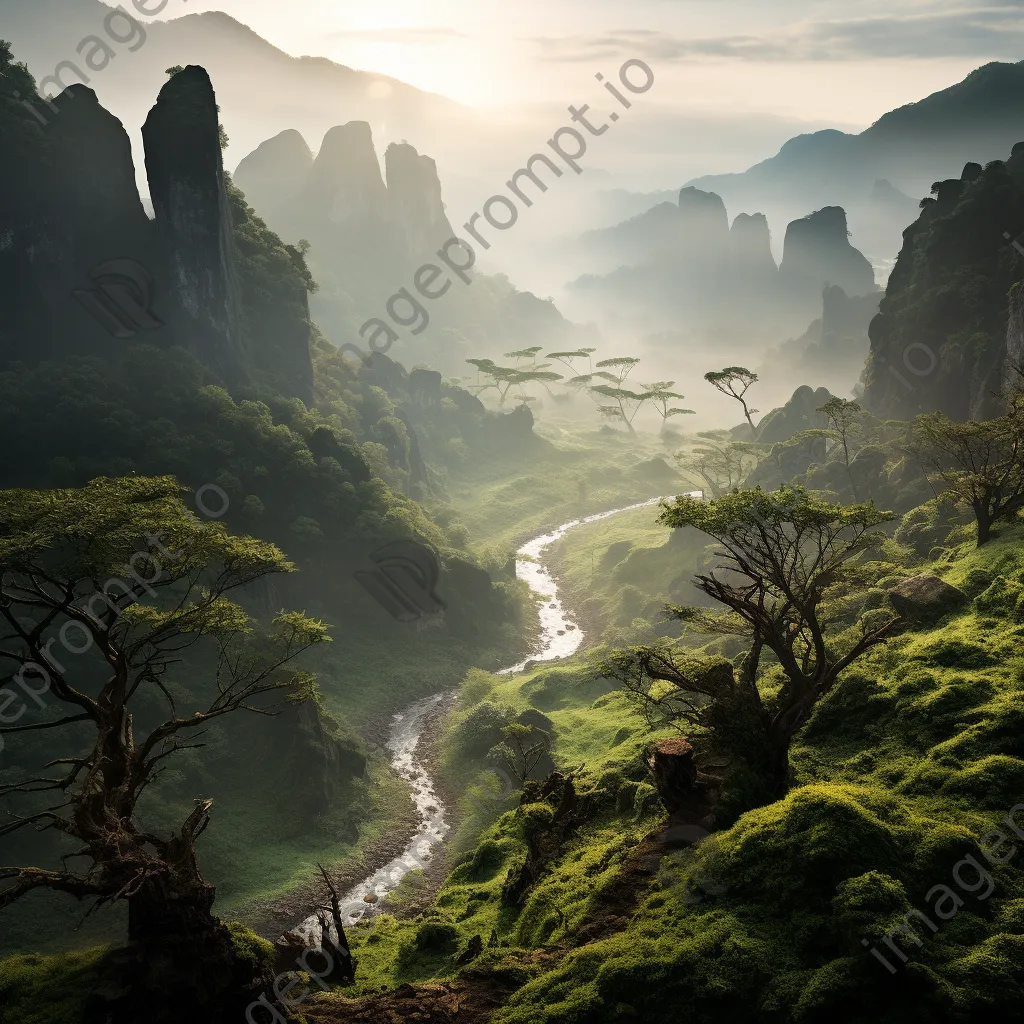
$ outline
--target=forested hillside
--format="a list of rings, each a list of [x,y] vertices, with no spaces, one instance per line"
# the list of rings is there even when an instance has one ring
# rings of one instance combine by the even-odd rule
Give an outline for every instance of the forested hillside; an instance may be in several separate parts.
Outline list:
[[[692,187],[628,222],[585,235],[587,252],[619,269],[576,283],[592,301],[585,324],[566,319],[555,303],[465,263],[448,305],[421,306],[440,267],[422,262],[455,237],[435,162],[405,141],[378,151],[358,103],[312,151],[301,115],[228,174],[216,77],[196,64],[171,65],[141,124],[125,126],[82,84],[48,101],[8,43],[0,44],[0,1024],[341,1024],[583,1024],[644,1020],[654,1024],[961,1024],[1019,1017],[1024,988],[1024,653],[1024,148],[936,183],[909,225],[906,197],[877,185],[877,213],[904,244],[883,292],[837,201],[787,177],[808,203],[775,260],[768,219]],[[1014,108],[1019,65],[988,65],[963,84],[843,137],[853,179],[876,159],[943,162],[973,138],[983,160]],[[657,75],[635,56],[601,86],[630,112]],[[368,347],[361,326],[383,310],[419,347]],[[159,24],[156,39],[185,38],[206,15]],[[744,179],[750,187],[784,173],[792,148]],[[589,132],[583,106],[549,144]],[[1006,100],[972,125],[979,94]],[[309,66],[274,48],[266,67]],[[140,128],[146,188],[128,139]],[[385,45],[413,45],[392,25]]]

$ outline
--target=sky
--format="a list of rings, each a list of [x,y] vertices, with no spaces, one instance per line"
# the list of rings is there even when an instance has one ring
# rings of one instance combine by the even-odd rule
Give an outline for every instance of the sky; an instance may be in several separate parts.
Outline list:
[[[763,113],[846,126],[865,126],[891,108],[950,85],[987,60],[1024,60],[1024,1],[890,0],[612,0],[383,0],[365,6],[326,0],[172,0],[162,17],[208,10],[224,10],[291,54],[324,56],[353,67],[381,72],[471,105],[515,105],[565,99],[599,71],[614,74],[625,59],[645,59],[658,72],[660,96],[678,106],[704,112]]]

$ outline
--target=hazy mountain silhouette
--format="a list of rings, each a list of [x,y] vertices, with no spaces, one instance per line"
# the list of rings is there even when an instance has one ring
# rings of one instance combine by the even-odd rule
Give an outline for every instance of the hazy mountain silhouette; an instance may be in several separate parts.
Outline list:
[[[859,250],[850,245],[845,210],[828,206],[788,224],[782,262],[777,265],[772,252],[769,222],[763,214],[738,214],[731,223],[721,196],[689,186],[681,190],[678,204],[663,203],[617,226],[589,233],[582,238],[594,259],[614,257],[619,268],[607,275],[584,275],[571,288],[605,311],[610,318],[641,323],[652,331],[681,330],[702,338],[728,339],[747,348],[763,349],[804,331],[810,321],[820,315],[822,288],[836,285],[852,297],[876,292],[872,266]]]
[[[141,19],[147,40],[133,52],[107,38],[102,25],[112,9],[96,0],[36,0],[4,11],[2,32],[41,84],[60,62],[70,60],[86,73],[102,102],[129,126],[142,125],[148,99],[162,86],[168,66],[196,64],[206,67],[216,84],[222,119],[236,148],[232,152],[247,152],[269,135],[292,127],[315,139],[341,121],[366,120],[378,131],[386,124],[390,138],[423,138],[435,132],[449,134],[466,110],[452,100],[421,91],[391,77],[352,69],[320,57],[292,57],[228,15],[218,12],[186,15],[167,21]],[[106,40],[117,55],[102,71],[89,71],[75,49],[89,33]],[[61,77],[66,85],[80,80],[69,69]]]
[[[895,253],[899,246],[899,232],[913,220],[913,213],[895,233],[892,224],[871,217],[875,183],[884,178],[894,189],[916,199],[926,195],[934,180],[956,176],[967,160],[986,162],[1003,157],[1024,131],[1024,62],[1013,64],[993,62],[974,71],[960,83],[887,113],[865,131],[855,135],[831,129],[795,137],[783,146],[778,154],[740,173],[703,176],[689,183],[701,189],[718,192],[730,207],[784,210],[791,217],[796,209],[825,205],[842,205],[849,211],[856,241],[870,250]]]
[[[233,178],[270,226],[290,240],[306,239],[310,244],[309,264],[320,287],[310,302],[315,320],[333,342],[367,348],[359,329],[370,318],[383,315],[386,305],[399,289],[411,285],[417,268],[438,260],[437,250],[456,234],[446,214],[441,181],[434,160],[407,143],[391,143],[384,152],[383,175],[370,124],[358,121],[332,127],[325,135],[315,159],[302,133],[290,129],[264,142],[241,161]],[[514,288],[506,277],[473,273],[446,291],[438,302],[416,303],[432,327],[423,334],[419,322],[405,344],[415,343],[415,361],[427,360],[447,373],[462,373],[469,356],[500,355],[504,350],[522,347],[522,338],[559,348],[578,347],[593,336],[565,320],[552,302]],[[404,312],[414,301],[415,288],[399,304]]]

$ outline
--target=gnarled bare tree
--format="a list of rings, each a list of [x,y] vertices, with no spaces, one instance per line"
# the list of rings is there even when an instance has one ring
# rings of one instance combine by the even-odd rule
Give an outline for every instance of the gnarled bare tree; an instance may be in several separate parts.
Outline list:
[[[196,747],[205,725],[242,710],[267,715],[314,694],[313,677],[287,667],[300,652],[328,639],[325,626],[298,613],[281,612],[266,635],[229,593],[268,575],[295,569],[271,543],[230,535],[221,523],[200,521],[181,501],[179,485],[171,478],[98,479],[79,491],[0,491],[0,663],[8,669],[0,702],[0,738],[9,742],[24,733],[69,729],[66,755],[54,758],[40,771],[0,786],[6,821],[0,818],[0,838],[26,829],[51,830],[73,840],[75,849],[61,859],[61,867],[0,866],[0,911],[37,889],[57,890],[97,906],[127,901],[130,939],[192,958],[191,978],[198,987],[225,985],[213,974],[231,963],[230,936],[212,912],[214,889],[200,874],[195,844],[210,821],[211,800],[201,799],[174,834],[158,834],[137,817],[139,799],[176,753]],[[187,686],[172,671],[194,647]],[[39,711],[18,696],[40,694]]]
[[[697,587],[728,610],[724,616],[701,609],[670,607],[671,615],[704,631],[744,636],[750,645],[737,677],[730,663],[699,661],[679,646],[637,647],[615,652],[599,667],[637,700],[647,715],[710,729],[728,752],[747,761],[763,778],[769,798],[782,797],[788,788],[790,746],[820,700],[833,689],[842,672],[871,648],[884,641],[899,620],[895,615],[882,624],[863,629],[855,639],[840,636],[847,628],[828,611],[827,602],[851,576],[854,560],[881,539],[875,528],[895,517],[868,504],[840,506],[815,498],[802,489],[785,487],[769,495],[758,489],[729,494],[708,503],[685,495],[664,509],[659,521],[675,528],[692,526],[719,541],[720,566],[695,578]],[[782,667],[781,684],[774,692],[762,693],[759,682],[766,653]]]

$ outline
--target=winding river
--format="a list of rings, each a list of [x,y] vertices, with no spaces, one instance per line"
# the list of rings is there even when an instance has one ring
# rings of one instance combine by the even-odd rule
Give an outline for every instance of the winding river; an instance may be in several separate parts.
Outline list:
[[[426,867],[450,831],[443,802],[437,796],[428,766],[417,754],[421,738],[430,721],[452,706],[458,691],[449,691],[420,700],[394,716],[387,747],[391,753],[391,766],[409,785],[411,798],[419,815],[418,831],[403,852],[350,890],[342,901],[343,923],[350,925],[378,914],[382,903],[409,872]],[[584,634],[561,603],[553,576],[541,560],[543,552],[572,529],[603,520],[622,513],[658,504],[663,498],[653,499],[569,522],[524,544],[517,550],[516,573],[542,601],[539,611],[541,629],[536,651],[526,660],[503,670],[499,674],[511,675],[525,670],[528,665],[556,660],[574,655],[583,644]],[[294,930],[313,945],[319,945],[320,926],[316,917],[312,915]]]

